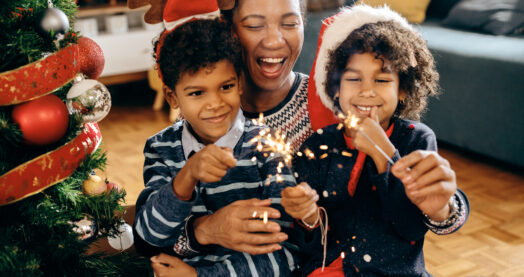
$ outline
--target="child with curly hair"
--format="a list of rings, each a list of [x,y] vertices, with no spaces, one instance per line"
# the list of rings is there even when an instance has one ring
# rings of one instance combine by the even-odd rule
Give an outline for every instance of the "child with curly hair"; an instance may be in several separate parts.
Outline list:
[[[282,188],[296,184],[289,168],[279,166],[283,161],[283,157],[256,150],[256,145],[249,142],[266,127],[256,125],[245,119],[240,108],[240,97],[242,90],[240,79],[242,63],[240,43],[231,33],[231,26],[219,18],[219,12],[215,0],[205,1],[168,1],[164,16],[175,13],[168,21],[176,24],[162,33],[156,45],[156,58],[160,75],[167,89],[164,97],[173,108],[179,108],[184,119],[148,138],[145,147],[144,179],[145,188],[140,194],[136,203],[135,244],[137,251],[145,255],[156,255],[160,252],[167,253],[152,257],[152,265],[158,277],[169,273],[173,276],[238,276],[257,275],[261,276],[280,275],[289,275],[296,265],[293,256],[285,243],[267,254],[253,255],[239,252],[199,240],[198,234],[192,230],[196,224],[204,224],[212,213],[221,212],[222,207],[244,201],[263,199],[257,210],[243,209],[239,217],[251,219],[248,224],[255,226],[268,226],[285,241],[288,236],[280,231],[292,223],[279,203]],[[175,17],[181,14],[187,17],[180,19]],[[276,181],[278,167],[280,179]],[[270,219],[280,218],[278,223]],[[257,236],[263,237],[268,234],[261,233]]]
[[[324,106],[336,113],[350,114],[359,118],[358,127],[334,124],[318,130],[302,146],[294,165],[301,185],[284,189],[282,193],[282,204],[288,213],[296,219],[306,231],[302,249],[305,257],[301,273],[311,276],[430,276],[425,269],[423,251],[424,236],[428,228],[456,230],[466,221],[469,206],[466,196],[450,181],[425,178],[414,181],[407,177],[406,170],[389,164],[415,151],[437,151],[436,136],[429,127],[418,121],[429,97],[438,93],[438,77],[432,56],[420,34],[411,27],[404,18],[386,7],[374,8],[362,5],[342,9],[340,13],[325,21],[328,25],[321,37],[322,42],[317,54],[315,78],[317,91]]]

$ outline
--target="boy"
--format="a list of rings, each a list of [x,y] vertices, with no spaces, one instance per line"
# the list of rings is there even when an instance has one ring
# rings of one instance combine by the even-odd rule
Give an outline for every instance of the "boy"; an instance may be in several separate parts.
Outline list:
[[[138,236],[136,244],[138,250],[144,252],[145,248],[153,246],[178,257],[192,257],[178,263],[177,276],[201,276],[290,275],[295,263],[291,254],[285,246],[279,246],[280,250],[268,254],[253,256],[217,246],[204,246],[205,249],[192,249],[189,245],[199,245],[205,242],[190,243],[198,238],[186,229],[193,228],[194,218],[203,218],[236,201],[254,198],[270,199],[273,207],[284,213],[280,204],[280,193],[283,188],[296,184],[288,168],[284,167],[280,175],[283,180],[276,183],[277,165],[284,160],[279,156],[257,151],[251,141],[263,128],[245,119],[240,109],[240,97],[242,90],[240,86],[241,52],[239,43],[231,34],[231,27],[218,19],[196,19],[178,25],[174,30],[163,33],[157,43],[156,57],[162,79],[167,88],[166,98],[172,108],[179,108],[184,119],[161,131],[147,140],[145,150],[144,180],[147,185],[138,198],[136,208],[135,231]],[[246,217],[255,219],[273,217],[270,215],[256,214],[246,210]],[[278,223],[253,220],[253,224],[274,224],[279,229]],[[289,226],[292,220],[280,219],[280,225]],[[153,267],[162,266],[153,257]]]

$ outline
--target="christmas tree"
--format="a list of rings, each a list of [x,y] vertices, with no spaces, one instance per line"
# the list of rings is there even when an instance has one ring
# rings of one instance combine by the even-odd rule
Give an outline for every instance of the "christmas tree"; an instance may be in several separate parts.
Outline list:
[[[122,251],[112,255],[92,250],[93,241],[106,238],[118,241],[131,228],[122,221],[124,191],[97,176],[94,170],[103,171],[106,161],[105,154],[98,147],[101,142],[101,135],[96,123],[108,113],[111,103],[109,92],[105,86],[95,80],[103,70],[104,58],[98,45],[88,38],[80,37],[71,28],[77,8],[74,0],[23,0],[19,1],[2,1],[0,7],[0,115],[0,276],[146,276],[150,273],[149,262],[143,258]]]

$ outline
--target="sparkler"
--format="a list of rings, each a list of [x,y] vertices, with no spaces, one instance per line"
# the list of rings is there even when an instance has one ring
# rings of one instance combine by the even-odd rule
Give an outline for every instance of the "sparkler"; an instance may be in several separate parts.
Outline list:
[[[276,154],[280,154],[283,158],[284,162],[279,162],[277,168],[276,181],[281,182],[284,180],[281,175],[284,165],[290,166],[292,159],[292,152],[290,143],[286,142],[286,134],[281,134],[280,129],[273,133],[272,134],[270,128],[265,128],[259,132],[259,134],[249,141],[252,144],[256,144],[256,149],[261,152],[264,151],[270,152],[272,156]],[[252,121],[255,126],[265,126],[265,122],[262,112],[257,119],[252,119]],[[255,156],[252,160],[256,160]]]
[[[358,124],[359,118],[354,115],[352,115],[348,110],[348,115],[346,116],[341,113],[337,115],[338,117],[344,120],[344,122],[342,126],[344,125],[356,130],[366,138],[379,152],[392,166],[395,162],[384,152],[382,148],[371,139]],[[339,124],[339,129],[341,129],[340,125]]]

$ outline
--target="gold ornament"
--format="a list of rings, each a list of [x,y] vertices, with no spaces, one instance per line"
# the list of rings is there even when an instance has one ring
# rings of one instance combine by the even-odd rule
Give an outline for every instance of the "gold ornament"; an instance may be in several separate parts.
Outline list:
[[[84,193],[89,196],[92,196],[101,194],[106,192],[107,190],[107,186],[104,180],[100,177],[96,175],[90,175],[88,179],[84,181],[83,185],[82,185]]]

